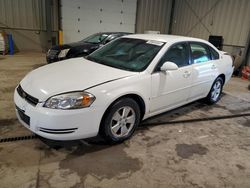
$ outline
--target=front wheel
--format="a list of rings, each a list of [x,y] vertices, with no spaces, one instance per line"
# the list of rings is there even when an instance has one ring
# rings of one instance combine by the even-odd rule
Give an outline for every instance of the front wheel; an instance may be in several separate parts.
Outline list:
[[[127,98],[123,98],[114,103],[109,109],[105,115],[100,128],[100,132],[101,136],[103,136],[105,140],[112,143],[116,143],[121,142],[131,137],[140,122],[140,109],[138,105],[133,99]]]
[[[220,99],[223,87],[223,79],[220,77],[218,77],[213,84],[211,89],[207,97],[205,98],[207,103],[209,104],[213,104],[219,101],[219,99]]]

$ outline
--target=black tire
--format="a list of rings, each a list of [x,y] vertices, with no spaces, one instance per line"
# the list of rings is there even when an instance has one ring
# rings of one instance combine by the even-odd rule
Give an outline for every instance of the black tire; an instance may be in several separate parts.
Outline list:
[[[115,143],[119,143],[131,137],[138,126],[140,122],[141,117],[140,108],[136,101],[130,98],[122,98],[114,103],[111,107],[110,106],[104,116],[100,126],[100,130],[99,132],[102,137],[109,143],[113,144]],[[127,116],[127,121],[126,119],[122,117],[121,112],[123,113],[129,111],[128,115]],[[122,132],[122,128],[123,130],[127,129],[129,132],[123,135]],[[120,127],[121,128],[117,129],[117,133],[115,133],[114,128],[115,127]],[[134,123],[127,122],[128,120],[132,122],[133,118],[134,116]],[[120,118],[117,122],[116,120],[116,116]],[[121,135],[119,137],[119,130]],[[118,125],[119,123],[119,126],[115,126]]]
[[[222,91],[223,89],[223,85],[224,83],[222,78],[220,77],[218,77],[214,82],[211,88],[209,93],[205,99],[205,102],[208,104],[214,104],[218,102],[220,100]],[[220,89],[216,91],[215,91],[217,87],[215,86],[218,85],[220,86]]]

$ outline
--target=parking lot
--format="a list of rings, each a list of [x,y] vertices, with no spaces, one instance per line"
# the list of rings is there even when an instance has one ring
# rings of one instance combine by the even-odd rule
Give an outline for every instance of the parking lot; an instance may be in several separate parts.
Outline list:
[[[23,52],[13,56],[0,56],[0,81],[1,85],[0,92],[0,180],[2,188],[15,187],[115,187],[176,187],[180,188],[195,187],[212,188],[231,187],[248,188],[250,184],[250,97],[248,87],[249,81],[245,81],[238,78],[232,78],[225,88],[221,99],[217,104],[210,106],[198,101],[177,109],[147,120],[142,123],[132,138],[119,145],[107,145],[99,138],[82,141],[57,143],[49,142],[43,142],[20,124],[16,118],[13,97],[14,89],[22,78],[30,71],[45,64],[45,54],[39,53],[27,53]]]

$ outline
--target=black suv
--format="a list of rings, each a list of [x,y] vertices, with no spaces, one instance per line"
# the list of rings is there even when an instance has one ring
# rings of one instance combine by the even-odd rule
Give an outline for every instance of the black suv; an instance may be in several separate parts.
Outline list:
[[[48,50],[46,58],[48,63],[52,63],[58,61],[75,57],[82,57],[88,55],[97,49],[101,47],[111,41],[119,37],[130,34],[132,33],[120,32],[103,32],[101,33],[97,33],[90,36],[78,42],[67,44],[53,46],[52,48]]]

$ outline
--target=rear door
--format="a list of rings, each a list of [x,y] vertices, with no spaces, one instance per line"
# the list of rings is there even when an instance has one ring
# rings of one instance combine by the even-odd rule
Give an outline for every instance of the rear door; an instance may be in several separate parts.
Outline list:
[[[190,46],[192,61],[192,68],[193,66],[192,75],[192,87],[189,100],[194,100],[206,96],[211,88],[213,82],[217,75],[217,69],[216,60],[213,60],[213,59],[210,52],[209,46],[203,43],[199,42],[190,42]]]

